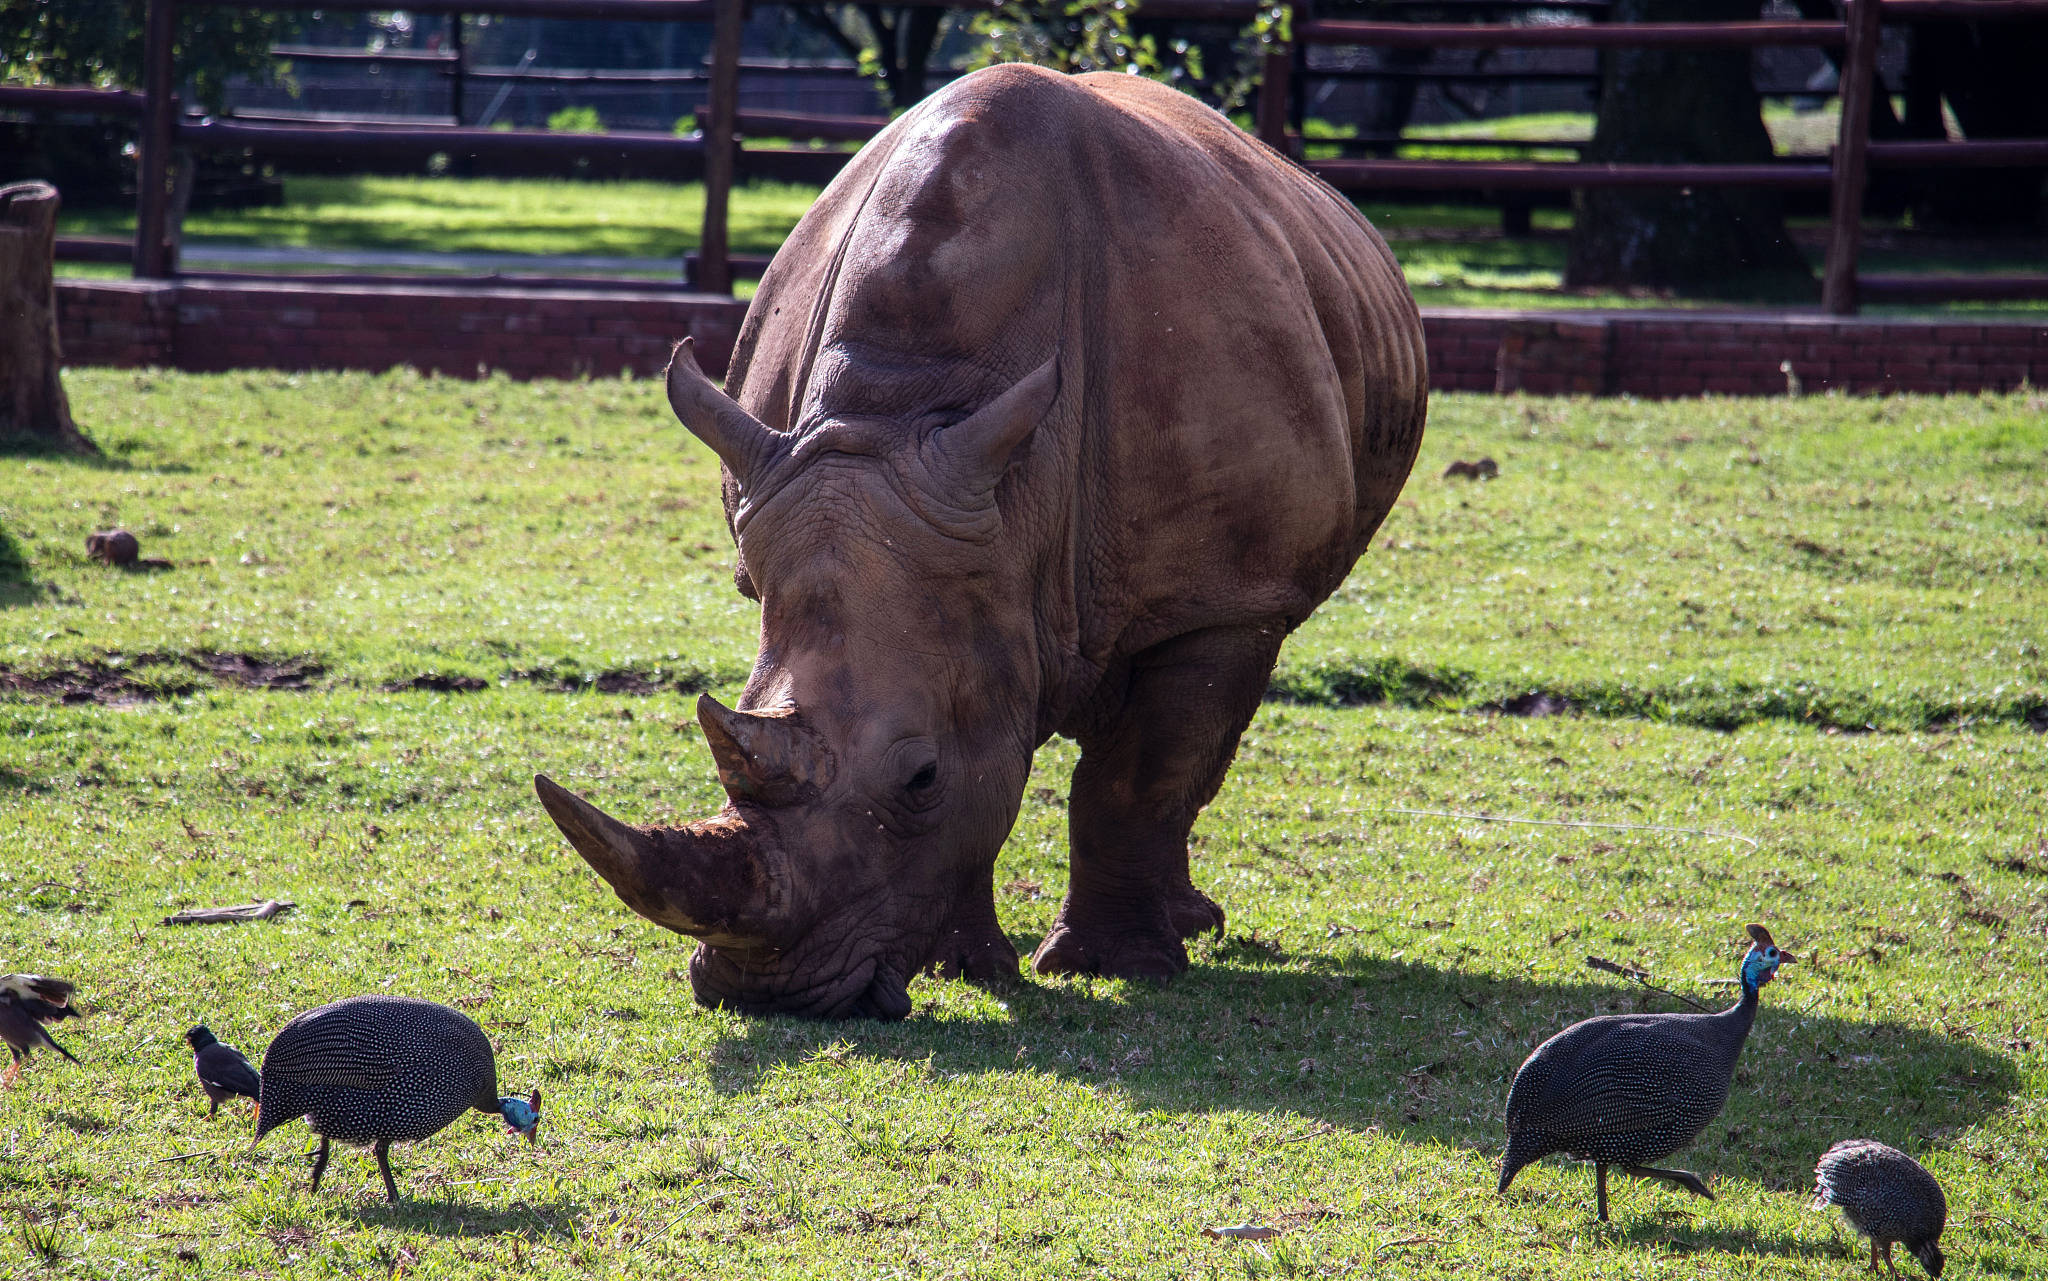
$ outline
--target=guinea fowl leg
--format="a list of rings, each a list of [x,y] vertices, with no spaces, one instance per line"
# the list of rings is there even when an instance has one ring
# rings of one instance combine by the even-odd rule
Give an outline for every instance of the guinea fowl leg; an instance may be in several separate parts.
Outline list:
[[[1882,1255],[1886,1270],[1890,1276],[1895,1279],[1900,1275],[1892,1257],[1892,1244],[1891,1240],[1885,1240],[1882,1247]]]
[[[11,1086],[15,1081],[19,1073],[22,1057],[19,1051],[15,1049],[12,1061],[3,1075],[0,1075],[0,1087]]]
[[[388,1159],[389,1140],[376,1142],[374,1149],[387,1190],[389,1202],[395,1204],[400,1200]]]
[[[1598,1215],[1599,1222],[1608,1222],[1607,1183],[1607,1165],[1603,1163],[1596,1163],[1596,1184]]]
[[[313,1164],[310,1191],[318,1192],[319,1184],[330,1155],[330,1139],[323,1135]]]
[[[1696,1174],[1680,1170],[1670,1170],[1644,1166],[1623,1166],[1625,1172],[1636,1177],[1660,1180],[1709,1200],[1715,1199],[1713,1194]]]

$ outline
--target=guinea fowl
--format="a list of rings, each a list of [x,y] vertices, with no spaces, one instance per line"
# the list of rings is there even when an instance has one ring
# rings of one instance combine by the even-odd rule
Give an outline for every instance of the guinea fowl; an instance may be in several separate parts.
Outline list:
[[[32,974],[0,975],[0,1040],[4,1040],[12,1053],[12,1061],[0,1079],[0,1086],[12,1086],[30,1050],[46,1045],[74,1063],[79,1060],[51,1037],[43,1025],[82,1016],[82,1012],[70,1004],[76,986],[70,981]]]
[[[1713,1195],[1697,1174],[1649,1165],[1690,1144],[1724,1107],[1736,1061],[1754,1022],[1761,989],[1793,955],[1778,948],[1764,926],[1752,923],[1747,929],[1753,943],[1740,965],[1741,1000],[1729,1009],[1713,1014],[1679,1013],[1601,1016],[1576,1023],[1543,1042],[1518,1069],[1506,1105],[1507,1146],[1498,1186],[1505,1193],[1519,1169],[1547,1155],[1561,1152],[1595,1163],[1599,1219],[1608,1219],[1606,1177],[1610,1164],[1638,1177],[1659,1179],[1708,1199]]]
[[[255,1100],[260,1098],[260,1077],[244,1055],[233,1047],[219,1042],[207,1026],[199,1025],[189,1030],[184,1037],[194,1052],[194,1070],[210,1102],[208,1117],[215,1115],[221,1102],[238,1095]]]
[[[1944,1195],[1936,1179],[1918,1162],[1898,1149],[1871,1140],[1847,1140],[1834,1144],[1817,1163],[1815,1210],[1832,1203],[1841,1206],[1850,1224],[1871,1239],[1871,1270],[1876,1273],[1880,1257],[1894,1278],[1898,1273],[1890,1255],[1892,1243],[1901,1243],[1919,1259],[1931,1277],[1940,1278],[1946,1261],[1938,1241],[1945,1227],[1947,1209]]]
[[[320,1007],[291,1019],[267,1048],[262,1070],[256,1141],[276,1127],[303,1115],[321,1141],[312,1170],[311,1190],[317,1191],[333,1140],[374,1148],[390,1201],[400,1199],[387,1157],[391,1143],[429,1138],[469,1109],[500,1115],[510,1131],[535,1140],[540,1102],[538,1090],[526,1099],[498,1096],[494,1056],[489,1040],[475,1022],[457,1010],[428,1001],[401,997],[355,996]]]

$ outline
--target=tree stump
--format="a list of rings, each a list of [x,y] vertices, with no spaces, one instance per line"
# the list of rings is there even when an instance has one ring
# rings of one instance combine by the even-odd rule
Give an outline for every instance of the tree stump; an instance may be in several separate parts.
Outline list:
[[[60,377],[61,355],[54,294],[54,251],[56,216],[60,203],[58,192],[48,183],[33,181],[0,187],[0,440],[26,441],[67,453],[98,454],[97,448],[74,425]]]

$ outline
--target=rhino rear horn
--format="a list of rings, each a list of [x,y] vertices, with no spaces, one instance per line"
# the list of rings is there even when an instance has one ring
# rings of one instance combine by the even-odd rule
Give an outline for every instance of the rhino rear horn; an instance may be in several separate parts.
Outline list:
[[[759,477],[775,456],[786,450],[788,438],[756,419],[711,381],[696,362],[692,338],[684,338],[674,349],[665,379],[670,406],[680,422],[718,455],[743,487]]]
[[[732,800],[784,806],[811,798],[829,786],[837,763],[828,745],[786,713],[769,714],[735,711],[705,693],[697,702],[698,719],[714,758],[719,779]]]
[[[967,418],[933,434],[924,450],[926,465],[936,474],[943,491],[956,495],[984,494],[996,488],[1014,453],[1052,408],[1062,387],[1058,353]]]

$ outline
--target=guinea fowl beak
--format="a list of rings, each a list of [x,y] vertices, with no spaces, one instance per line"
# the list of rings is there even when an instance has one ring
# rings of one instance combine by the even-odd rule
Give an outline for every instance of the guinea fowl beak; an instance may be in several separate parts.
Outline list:
[[[1780,964],[1786,964],[1795,963],[1799,960],[1795,955],[1786,950],[1780,949]]]

